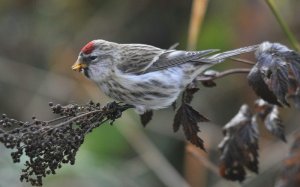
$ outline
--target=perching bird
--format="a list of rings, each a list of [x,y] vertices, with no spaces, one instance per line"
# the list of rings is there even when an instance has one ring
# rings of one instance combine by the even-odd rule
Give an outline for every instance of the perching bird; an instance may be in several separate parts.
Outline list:
[[[223,61],[227,58],[256,50],[257,46],[251,46],[213,55],[210,54],[219,51],[214,49],[199,51],[186,51],[171,49],[161,49],[150,45],[138,44],[120,44],[98,39],[90,42],[83,47],[80,52],[77,60],[71,69],[84,73],[84,75],[96,83],[105,94],[114,99],[134,106],[137,112],[141,114],[149,110],[161,109],[170,106],[176,100],[179,95],[186,87],[190,83],[200,74],[209,67]]]

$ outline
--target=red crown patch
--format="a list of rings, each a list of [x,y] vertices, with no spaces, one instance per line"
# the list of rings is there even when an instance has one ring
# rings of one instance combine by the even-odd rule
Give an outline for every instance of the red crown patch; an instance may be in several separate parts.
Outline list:
[[[94,43],[93,41],[92,41],[88,43],[81,49],[81,53],[82,52],[85,54],[90,54],[94,49],[95,48]]]

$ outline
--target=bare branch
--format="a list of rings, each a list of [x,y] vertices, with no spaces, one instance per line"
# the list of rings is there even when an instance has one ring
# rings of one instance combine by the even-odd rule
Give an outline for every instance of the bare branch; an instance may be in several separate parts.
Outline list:
[[[216,73],[215,75],[209,76],[202,75],[197,77],[196,80],[199,81],[211,81],[217,79],[222,78],[229,75],[236,74],[246,74],[250,72],[252,70],[249,68],[237,68],[235,69],[231,69],[221,72]]]

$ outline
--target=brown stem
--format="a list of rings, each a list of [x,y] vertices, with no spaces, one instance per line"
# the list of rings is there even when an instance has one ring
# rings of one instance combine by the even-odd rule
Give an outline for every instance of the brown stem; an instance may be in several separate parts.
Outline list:
[[[230,69],[222,72],[216,73],[216,74],[212,76],[208,76],[202,75],[197,77],[196,80],[199,81],[210,81],[220,78],[230,75],[235,74],[244,73],[248,73],[252,70],[249,68],[237,68],[235,69]]]
[[[77,116],[71,118],[66,121],[65,121],[61,123],[59,123],[55,125],[51,126],[51,128],[43,133],[44,134],[54,129],[59,127],[64,126],[79,119],[88,115],[95,114],[93,113],[103,112],[102,108],[101,110],[97,110],[88,112],[85,112]]]
[[[48,124],[50,124],[61,120],[69,118],[69,116],[63,116],[58,118],[56,118],[48,121],[44,121]]]

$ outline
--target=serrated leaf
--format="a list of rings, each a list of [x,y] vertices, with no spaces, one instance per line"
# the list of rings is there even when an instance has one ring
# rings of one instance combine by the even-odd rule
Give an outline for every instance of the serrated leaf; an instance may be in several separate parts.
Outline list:
[[[257,59],[257,63],[249,74],[248,79],[250,84],[256,92],[260,96],[265,100],[273,104],[279,104],[275,101],[273,96],[275,96],[279,102],[288,106],[290,105],[286,100],[286,95],[288,92],[288,87],[289,83],[288,72],[287,58],[292,51],[285,46],[278,43],[274,43],[264,42],[259,47],[255,54]],[[271,96],[268,96],[268,91],[273,93]],[[260,81],[261,79],[264,81],[265,85]],[[267,90],[265,86],[266,84],[268,88]]]
[[[150,111],[146,111],[145,113],[140,115],[140,119],[143,126],[145,127],[152,119],[153,115],[153,111],[151,109]]]
[[[189,103],[187,104],[191,103],[192,99],[193,99],[193,95],[198,91],[199,91],[199,89],[196,84],[197,83],[193,82],[189,84],[185,90],[182,96],[182,101],[185,103]]]
[[[198,136],[198,132],[200,132],[198,125],[199,122],[205,122],[209,120],[195,110],[189,105],[185,103],[182,103],[182,104],[177,111],[174,119],[173,128],[175,132],[177,132],[181,125],[183,128],[184,133],[187,139],[188,140],[193,144],[202,149],[205,150],[203,142],[203,140]]]
[[[288,68],[287,63],[282,61],[281,59],[277,58],[278,59],[274,59],[272,64],[270,64],[271,76],[269,80],[266,76],[265,78],[267,79],[266,82],[270,81],[270,88],[272,92],[276,95],[279,101],[288,106],[289,106],[289,103],[287,102],[285,97],[288,92],[288,86],[289,82],[288,73]]]
[[[219,169],[221,176],[227,179],[235,181],[235,180],[242,181],[245,179],[246,172],[245,169],[246,168],[258,174],[258,132],[257,128],[256,119],[252,115],[247,105],[243,105],[236,116],[232,118],[232,120],[225,125],[224,130],[225,137],[219,145],[219,148],[221,152],[221,158],[220,156],[221,163]]]
[[[272,110],[267,116],[264,122],[265,125],[268,131],[269,131],[275,136],[281,139],[282,141],[286,142],[285,134],[284,131],[284,127],[280,118],[279,115],[278,107],[274,106],[272,109]]]
[[[249,85],[250,85],[256,94],[264,100],[272,104],[273,104],[281,106],[282,105],[278,102],[277,98],[271,90],[270,92],[270,90],[265,82],[262,77],[262,75],[259,69],[258,64],[256,64],[251,70],[247,77]]]

